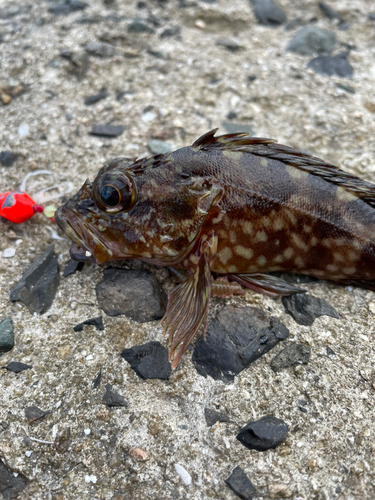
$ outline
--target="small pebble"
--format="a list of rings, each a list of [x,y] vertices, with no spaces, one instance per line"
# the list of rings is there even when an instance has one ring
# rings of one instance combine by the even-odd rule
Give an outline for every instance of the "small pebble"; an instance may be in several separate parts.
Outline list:
[[[87,429],[84,429],[84,434],[88,436],[89,434],[90,436],[91,430],[89,428],[85,428]]]
[[[191,484],[192,480],[191,476],[183,467],[178,464],[175,464],[175,469],[176,473],[180,476],[184,485],[188,486]]]
[[[156,114],[153,112],[150,111],[143,114],[141,118],[143,122],[147,123],[154,120],[156,118]]]
[[[141,461],[145,461],[149,459],[149,457],[148,453],[140,448],[137,447],[137,448],[132,449],[129,451],[129,455],[133,457],[136,460]]]
[[[29,132],[30,128],[28,124],[24,123],[18,127],[18,134],[21,138],[29,135]]]
[[[25,454],[27,457],[31,457],[31,456],[33,452],[32,450],[29,450],[25,452]]]
[[[8,258],[14,257],[15,253],[16,253],[15,248],[9,247],[10,248],[6,248],[3,252],[3,257]]]
[[[94,485],[97,481],[97,477],[94,475],[86,475],[85,477],[85,481],[87,484],[92,483],[94,483]]]

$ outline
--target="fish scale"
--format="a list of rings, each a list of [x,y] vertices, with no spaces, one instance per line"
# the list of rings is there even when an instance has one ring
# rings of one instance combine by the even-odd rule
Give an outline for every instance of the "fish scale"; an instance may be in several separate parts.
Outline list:
[[[163,155],[135,160],[120,158],[106,164],[99,172],[93,183],[86,182],[79,192],[56,212],[56,221],[74,243],[70,253],[74,258],[90,260],[99,264],[112,260],[137,258],[149,264],[165,266],[185,271],[185,276],[170,294],[164,322],[165,332],[169,333],[170,357],[174,369],[199,329],[205,331],[211,294],[228,295],[243,293],[239,285],[271,296],[291,294],[302,291],[268,272],[296,272],[348,284],[352,284],[375,290],[375,186],[319,159],[266,139],[250,137],[246,134],[230,134],[216,137],[214,129],[201,137],[191,146]]]

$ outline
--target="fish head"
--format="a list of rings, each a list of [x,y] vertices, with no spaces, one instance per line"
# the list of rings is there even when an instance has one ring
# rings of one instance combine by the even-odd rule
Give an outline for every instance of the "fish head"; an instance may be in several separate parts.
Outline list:
[[[181,176],[181,169],[168,155],[160,155],[149,159],[132,162],[124,158],[117,159],[105,165],[92,183],[87,180],[79,191],[64,205],[57,210],[55,217],[57,223],[74,244],[71,250],[71,256],[77,260],[88,260],[100,264],[110,260],[116,260],[137,258],[149,263],[170,266],[181,262],[194,246],[210,210],[222,196],[221,188],[212,184],[209,180],[187,176]]]

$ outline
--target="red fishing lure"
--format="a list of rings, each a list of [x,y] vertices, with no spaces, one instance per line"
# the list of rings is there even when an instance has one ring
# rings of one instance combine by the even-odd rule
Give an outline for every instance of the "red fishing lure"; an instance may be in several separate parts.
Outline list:
[[[36,203],[28,194],[22,191],[9,191],[4,193],[0,193],[0,216],[14,223],[21,223],[31,218],[36,213],[44,212],[44,208]]]

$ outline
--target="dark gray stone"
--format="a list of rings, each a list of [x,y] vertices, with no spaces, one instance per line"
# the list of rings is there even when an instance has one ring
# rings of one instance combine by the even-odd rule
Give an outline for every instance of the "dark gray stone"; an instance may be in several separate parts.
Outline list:
[[[101,383],[102,377],[102,372],[101,367],[100,369],[97,376],[95,378],[93,382],[93,389],[95,389],[99,387]]]
[[[340,21],[343,21],[343,18],[338,14],[337,14],[335,10],[325,2],[319,2],[319,4],[318,4],[321,11],[328,19],[336,19]]]
[[[208,326],[205,340],[203,336],[197,343],[193,353],[192,359],[199,374],[205,377],[209,374],[212,378],[228,382],[233,381],[234,377],[253,362],[271,349],[279,342],[288,337],[289,333],[288,329],[276,319],[267,315],[261,310],[249,307],[241,308],[236,308],[232,306],[226,306],[219,312],[217,316]]]
[[[146,24],[140,21],[133,21],[128,25],[127,30],[128,33],[146,33],[151,34],[155,33],[154,29],[149,26]]]
[[[71,259],[72,260],[69,260],[65,266],[63,273],[63,276],[66,277],[70,275],[75,273],[76,271],[80,271],[82,270],[84,266],[84,262]]]
[[[11,318],[5,318],[0,321],[0,353],[9,352],[14,346],[14,333],[13,326]]]
[[[90,325],[95,326],[97,330],[102,331],[104,330],[104,327],[102,317],[100,317],[102,316],[94,318],[88,319],[77,325],[73,327],[73,330],[77,332],[79,331],[83,331],[83,326],[86,325]]]
[[[230,423],[231,419],[226,415],[213,409],[206,407],[204,410],[206,423],[208,427],[214,426],[213,425],[217,422],[223,422]]]
[[[125,315],[134,320],[142,323],[155,320],[162,318],[165,312],[166,296],[155,276],[146,270],[130,270],[118,269],[110,267],[104,270],[104,279],[97,284],[96,291],[99,306],[109,316]]]
[[[250,136],[254,136],[256,134],[255,133],[251,126],[242,124],[224,121],[220,123],[223,128],[224,128],[227,133],[246,133],[250,135]]]
[[[168,28],[166,29],[161,33],[160,38],[162,39],[170,37],[175,37],[173,36],[179,37],[180,35],[180,27],[176,26],[178,27]]]
[[[70,13],[78,11],[83,10],[87,7],[87,4],[78,0],[67,0],[66,2],[52,5],[53,6],[49,7],[48,11],[56,15],[69,15]]]
[[[120,395],[112,390],[112,386],[108,383],[106,386],[106,391],[103,397],[105,404],[109,407],[128,407],[128,404],[126,400]]]
[[[28,308],[31,313],[36,312],[42,314],[48,310],[53,301],[60,282],[59,268],[53,245],[50,245],[38,258],[34,260],[28,268],[23,274],[21,278],[10,290],[10,301],[22,301]]]
[[[250,0],[253,4],[254,14],[259,23],[267,26],[276,27],[286,22],[287,17],[283,9],[279,3],[273,0]]]
[[[116,50],[114,46],[110,44],[101,42],[93,42],[88,44],[85,48],[86,51],[90,54],[103,58],[109,58],[113,56],[115,54]]]
[[[216,42],[216,45],[224,48],[230,52],[237,52],[241,50],[244,50],[244,47],[243,47],[236,42],[232,40],[228,39],[221,39]]]
[[[31,5],[25,5],[21,6],[17,5],[17,2],[13,2],[8,6],[1,9],[0,10],[0,19],[9,19],[14,17],[22,13],[25,13],[29,11],[32,7]]]
[[[4,500],[15,498],[22,498],[18,494],[28,485],[28,481],[24,475],[18,473],[16,477],[12,470],[7,467],[0,458],[0,492],[2,495]]]
[[[336,43],[336,38],[335,34],[319,28],[313,25],[307,25],[300,29],[295,35],[289,43],[286,50],[302,55],[312,55],[316,53],[321,54],[329,54],[334,50]]]
[[[143,379],[161,379],[166,380],[171,376],[172,372],[171,365],[168,360],[168,349],[158,342],[153,341],[143,345],[135,346],[129,349],[124,349],[121,354],[121,355],[130,365],[137,375]]]
[[[97,124],[99,125],[94,125],[90,133],[92,135],[100,136],[105,137],[116,137],[122,134],[126,127],[122,126],[106,125]]]
[[[0,161],[1,165],[7,167],[11,167],[17,159],[18,157],[18,155],[9,151],[4,151],[0,152]]]
[[[287,367],[295,366],[299,364],[307,364],[310,358],[311,348],[307,345],[291,343],[283,349],[271,360],[270,365],[272,369],[276,372],[278,372]]]
[[[25,415],[29,423],[31,423],[42,418],[46,415],[52,413],[51,411],[45,411],[41,409],[36,406],[33,406],[25,408]]]
[[[104,90],[97,94],[89,96],[84,100],[85,105],[91,105],[104,99],[108,97],[108,93]]]
[[[265,416],[256,421],[250,421],[241,429],[237,436],[237,438],[245,447],[259,451],[264,451],[275,448],[279,444],[286,439],[289,430],[287,424],[282,420],[273,416]]]
[[[33,366],[20,362],[11,361],[7,366],[5,366],[6,369],[15,373],[19,373],[25,370],[33,368],[31,367]]]
[[[257,497],[257,492],[255,487],[251,481],[241,467],[237,466],[232,472],[229,478],[225,479],[225,483],[229,486],[236,495],[243,500],[251,500]]]
[[[335,56],[319,56],[313,59],[308,63],[307,68],[312,69],[315,73],[320,74],[327,76],[336,76],[344,78],[351,78],[354,72],[353,68],[350,64],[346,59],[347,53],[343,53]]]
[[[331,306],[323,299],[318,298],[305,294],[296,293],[287,297],[282,297],[282,302],[284,306],[286,313],[290,314],[299,325],[311,326],[317,317],[325,315],[335,318],[339,318],[339,315],[332,306]]]

